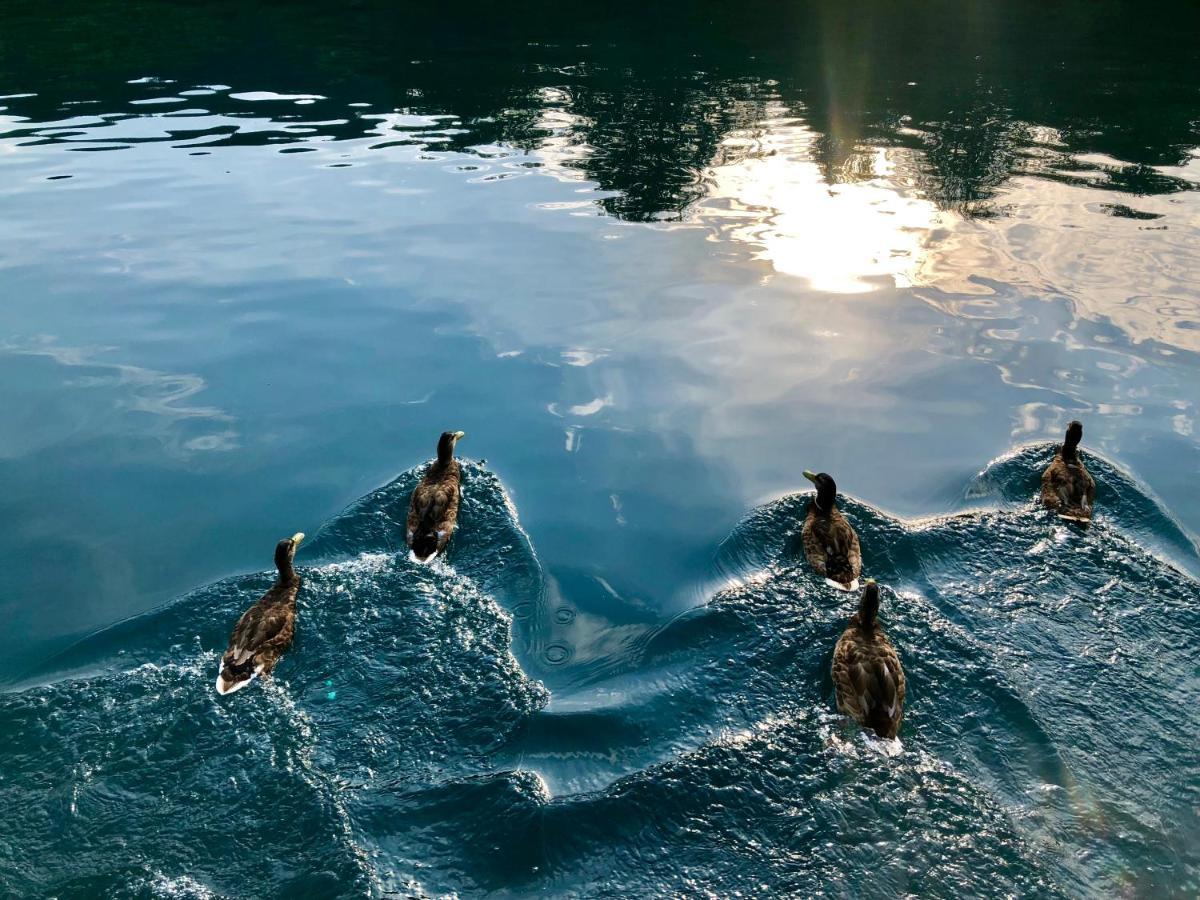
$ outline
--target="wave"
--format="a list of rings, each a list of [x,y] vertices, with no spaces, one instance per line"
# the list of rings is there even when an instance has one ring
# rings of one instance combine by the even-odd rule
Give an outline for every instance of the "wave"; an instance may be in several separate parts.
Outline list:
[[[124,622],[78,644],[55,662],[57,674],[41,673],[35,685],[0,696],[0,730],[14,738],[2,755],[6,774],[0,792],[5,809],[39,809],[38,816],[7,817],[0,829],[0,893],[118,894],[132,884],[159,885],[162,872],[185,872],[218,895],[341,896],[379,892],[371,841],[355,825],[357,797],[379,783],[416,782],[470,773],[523,717],[546,702],[546,689],[525,676],[511,652],[510,618],[489,588],[518,593],[537,565],[495,478],[477,466],[467,466],[461,530],[446,561],[433,566],[418,565],[393,547],[392,527],[419,475],[411,471],[357,503],[322,529],[297,562],[303,577],[296,640],[270,679],[231,702],[212,691],[212,678],[234,620],[271,582],[271,573],[237,576],[203,588],[162,609]]]
[[[210,681],[232,620],[270,581],[265,573],[226,579],[80,643],[26,688],[0,695],[0,732],[15,736],[0,754],[4,808],[32,811],[0,824],[0,889],[11,892],[150,896],[540,894],[597,896],[867,893],[1063,895],[1168,893],[1196,886],[1194,811],[1200,803],[1200,775],[1189,746],[1200,702],[1192,658],[1200,632],[1192,541],[1163,507],[1111,464],[1090,456],[1101,512],[1088,529],[1065,525],[1031,502],[1049,449],[1035,446],[996,461],[967,486],[962,513],[905,522],[848,497],[843,509],[863,538],[864,570],[883,584],[882,617],[909,673],[908,705],[900,742],[882,745],[835,714],[829,668],[832,648],[856,602],[809,572],[796,539],[807,495],[789,495],[752,511],[720,547],[704,582],[717,585],[705,605],[622,637],[622,665],[604,667],[599,643],[579,651],[569,639],[589,623],[562,616],[562,585],[549,584],[499,480],[478,464],[466,463],[460,529],[446,557],[430,567],[412,562],[402,544],[404,513],[418,471],[405,473],[329,522],[303,550],[298,638],[272,678],[230,699],[215,696]],[[528,673],[580,670],[555,682],[554,694]]]

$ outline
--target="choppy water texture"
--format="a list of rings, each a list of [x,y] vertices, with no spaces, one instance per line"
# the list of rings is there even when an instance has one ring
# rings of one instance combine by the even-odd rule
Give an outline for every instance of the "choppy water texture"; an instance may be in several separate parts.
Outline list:
[[[669,622],[614,634],[596,629],[552,592],[498,479],[479,464],[467,465],[461,531],[446,558],[427,568],[394,547],[418,472],[406,474],[330,522],[303,555],[299,637],[271,680],[222,699],[211,686],[230,623],[271,576],[235,576],[98,634],[53,662],[53,678],[0,699],[0,727],[7,736],[0,801],[11,812],[0,826],[1,888],[16,894],[169,896],[531,894],[608,896],[780,894],[1146,896],[1195,894],[1200,772],[1193,746],[1200,690],[1194,671],[1199,618],[1194,580],[1132,539],[1147,526],[1191,565],[1196,552],[1176,525],[1119,470],[1093,459],[1105,512],[1088,530],[1068,526],[1028,502],[1052,450],[1042,445],[988,467],[972,487],[1001,501],[989,509],[906,523],[851,499],[844,508],[864,539],[866,570],[885,583],[886,626],[901,650],[911,686],[902,744],[869,740],[832,712],[829,657],[851,605],[802,564],[795,538],[806,497],[788,496],[755,510],[722,545],[710,571],[712,598]]]
[[[107,2],[0,3],[0,635],[0,893],[37,896],[706,895],[1188,897],[1200,894],[1200,671],[1196,669],[1200,443],[1200,7],[1191,3],[869,2],[454,5]],[[828,660],[851,605],[799,567],[795,542],[805,467],[836,475],[910,679],[901,747],[870,743],[834,713]],[[271,680],[219,699],[211,685],[231,622],[265,588],[274,541],[306,530],[298,640]],[[418,567],[399,548],[406,494],[444,428],[467,431],[463,526],[444,562]],[[1069,419],[1084,420],[1086,457],[1099,483],[1097,522],[1081,531],[1033,508],[1038,475]]]

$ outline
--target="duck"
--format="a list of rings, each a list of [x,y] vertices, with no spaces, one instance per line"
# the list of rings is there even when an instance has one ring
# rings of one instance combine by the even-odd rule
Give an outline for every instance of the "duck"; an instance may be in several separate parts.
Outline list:
[[[838,640],[833,654],[832,671],[838,710],[856,720],[861,726],[871,729],[880,738],[896,738],[902,721],[906,687],[905,675],[897,653],[877,618],[881,592],[873,579],[867,579],[860,601],[858,610],[851,618],[848,626]]]
[[[861,569],[861,551],[858,535],[837,507],[837,486],[833,478],[826,473],[815,474],[805,469],[802,475],[816,486],[816,494],[809,503],[807,514],[802,529],[802,542],[806,558],[815,571],[833,587],[846,591],[856,590]]]
[[[444,550],[454,531],[461,497],[461,473],[459,463],[454,457],[456,445],[465,435],[463,431],[447,432],[440,436],[437,448],[437,456],[412,494],[407,520],[406,542],[418,561],[425,562]]]
[[[293,565],[295,553],[305,535],[299,532],[277,543],[273,560],[278,572],[277,579],[270,589],[240,617],[232,632],[227,649],[223,655],[216,683],[217,694],[224,695],[238,691],[259,676],[269,676],[282,655],[292,643],[295,625],[297,595],[301,586],[301,579]]]
[[[1083,436],[1083,425],[1077,420],[1069,423],[1066,430],[1064,442],[1043,474],[1041,488],[1041,502],[1047,508],[1053,510],[1063,519],[1083,523],[1090,523],[1093,512],[1095,483],[1078,453],[1078,446]]]

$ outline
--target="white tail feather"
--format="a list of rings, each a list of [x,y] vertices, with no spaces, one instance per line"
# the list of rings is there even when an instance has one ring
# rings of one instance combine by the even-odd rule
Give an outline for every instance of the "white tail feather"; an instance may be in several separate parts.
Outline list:
[[[224,679],[220,671],[219,672],[216,681],[216,690],[219,695],[226,695],[234,693],[247,685],[262,673],[264,666],[260,664],[248,677],[240,681],[233,682],[229,682]]]
[[[1083,515],[1077,515],[1059,512],[1058,515],[1060,519],[1080,523],[1089,523],[1091,520],[1089,516]]]

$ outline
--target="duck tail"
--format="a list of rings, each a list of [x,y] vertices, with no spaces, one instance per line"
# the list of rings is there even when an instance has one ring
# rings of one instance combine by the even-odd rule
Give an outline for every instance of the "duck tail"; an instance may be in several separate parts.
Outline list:
[[[1091,510],[1080,506],[1074,507],[1064,507],[1060,506],[1057,510],[1057,514],[1061,519],[1082,524],[1086,524],[1090,522],[1092,518]]]
[[[219,695],[224,695],[234,693],[249,684],[263,669],[262,665],[256,665],[252,655],[239,664],[230,659],[223,660],[216,682],[216,689]]]
[[[852,591],[858,589],[858,580],[854,574],[853,569],[846,554],[838,552],[833,552],[826,558],[825,572],[826,578],[830,584],[844,591]]]
[[[418,560],[422,562],[426,561],[437,552],[439,543],[439,536],[436,530],[423,530],[414,537],[411,546],[412,552]]]
[[[895,737],[896,731],[893,720],[891,719],[883,712],[881,707],[875,707],[870,715],[866,724],[879,738],[890,738]]]

